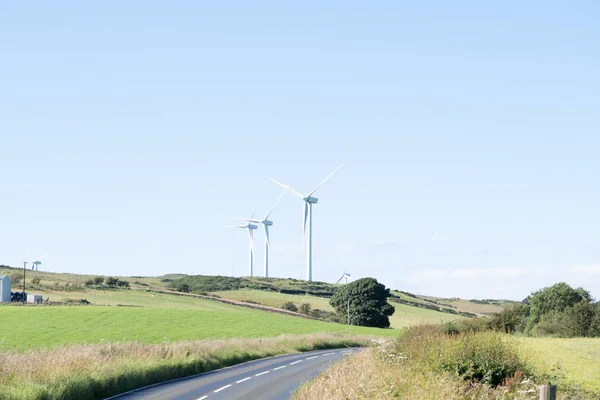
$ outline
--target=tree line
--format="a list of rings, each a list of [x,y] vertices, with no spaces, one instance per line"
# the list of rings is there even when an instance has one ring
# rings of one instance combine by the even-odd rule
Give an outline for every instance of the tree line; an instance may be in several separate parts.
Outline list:
[[[463,324],[463,328],[486,328],[509,333],[518,333],[530,336],[545,336],[569,338],[576,337],[600,337],[600,303],[595,301],[589,292],[582,288],[575,289],[563,282],[561,282],[532,293],[521,302],[506,306],[501,312],[494,313],[490,317],[469,323]],[[455,324],[453,328],[460,329]],[[452,329],[452,324],[447,325]]]

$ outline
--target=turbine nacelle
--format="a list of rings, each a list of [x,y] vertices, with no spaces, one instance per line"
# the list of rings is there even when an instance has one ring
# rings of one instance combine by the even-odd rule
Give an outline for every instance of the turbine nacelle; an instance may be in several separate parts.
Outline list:
[[[308,196],[303,198],[304,201],[313,204],[317,204],[318,202],[318,198],[310,196]]]
[[[264,220],[260,222],[266,226],[272,226],[273,224],[273,222],[269,220]]]
[[[246,226],[248,229],[255,230],[259,227],[257,225],[249,224]]]

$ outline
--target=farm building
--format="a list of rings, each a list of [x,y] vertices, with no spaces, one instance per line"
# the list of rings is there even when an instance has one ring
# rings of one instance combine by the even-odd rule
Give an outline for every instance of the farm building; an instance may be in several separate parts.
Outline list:
[[[27,303],[36,304],[41,304],[43,299],[41,295],[33,294],[28,294],[26,298]]]
[[[7,303],[11,302],[11,280],[9,276],[5,275],[0,275],[0,303],[2,303],[7,302]]]

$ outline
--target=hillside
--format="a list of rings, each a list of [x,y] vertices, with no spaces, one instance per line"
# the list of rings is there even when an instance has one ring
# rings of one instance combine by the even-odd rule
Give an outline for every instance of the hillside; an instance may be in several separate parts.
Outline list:
[[[86,286],[85,282],[97,277],[93,275],[85,275],[26,270],[27,292],[39,294],[52,302],[77,301],[83,299],[99,305],[126,305],[165,308],[197,308],[200,300],[189,297],[176,296],[158,291],[171,290],[217,297],[234,301],[279,308],[285,303],[292,302],[298,307],[304,303],[310,304],[312,310],[318,309],[317,317],[326,319],[333,311],[329,304],[329,299],[340,285],[321,282],[310,282],[293,279],[265,278],[239,278],[220,276],[190,276],[183,274],[169,274],[157,277],[117,277],[129,283],[130,289],[110,288],[100,284],[95,291],[93,286]],[[501,301],[446,299],[424,296],[393,290],[390,302],[396,307],[396,312],[390,319],[392,328],[401,328],[420,323],[443,322],[459,318],[484,315],[500,310],[505,302]],[[0,266],[0,274],[22,276],[22,269]],[[13,286],[13,291],[21,291],[22,281]],[[36,284],[32,283],[35,277]]]

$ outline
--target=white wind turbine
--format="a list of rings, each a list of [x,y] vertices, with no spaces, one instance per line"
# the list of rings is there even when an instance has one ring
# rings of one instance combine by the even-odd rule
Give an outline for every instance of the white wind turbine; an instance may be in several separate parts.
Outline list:
[[[351,276],[350,274],[345,272],[345,270],[344,270],[342,275],[341,276],[336,282],[336,284],[343,280],[345,280],[345,284],[348,284],[348,280]]]
[[[269,267],[268,268],[269,260],[270,240],[269,231],[269,227],[273,225],[273,222],[268,219],[271,214],[283,195],[286,191],[284,190],[276,201],[275,203],[264,219],[260,220],[259,219],[245,218],[233,218],[236,219],[246,221],[252,223],[258,223],[263,225],[265,232],[265,242],[264,265],[264,276],[266,277],[270,276],[268,275]]]
[[[240,225],[226,226],[226,228],[233,228],[246,229],[248,230],[249,244],[249,276],[252,277],[253,275],[254,250],[254,236],[253,231],[257,229],[257,226],[250,223],[244,225]],[[251,219],[254,215],[253,212]]]
[[[303,231],[303,240],[306,235],[306,226],[308,220],[308,230],[306,252],[307,250],[306,259],[306,269],[307,281],[312,281],[312,205],[318,203],[318,198],[312,196],[323,184],[343,166],[343,163],[331,173],[309,193],[305,196],[295,191],[289,187],[271,178],[272,181],[299,197],[304,201]]]

